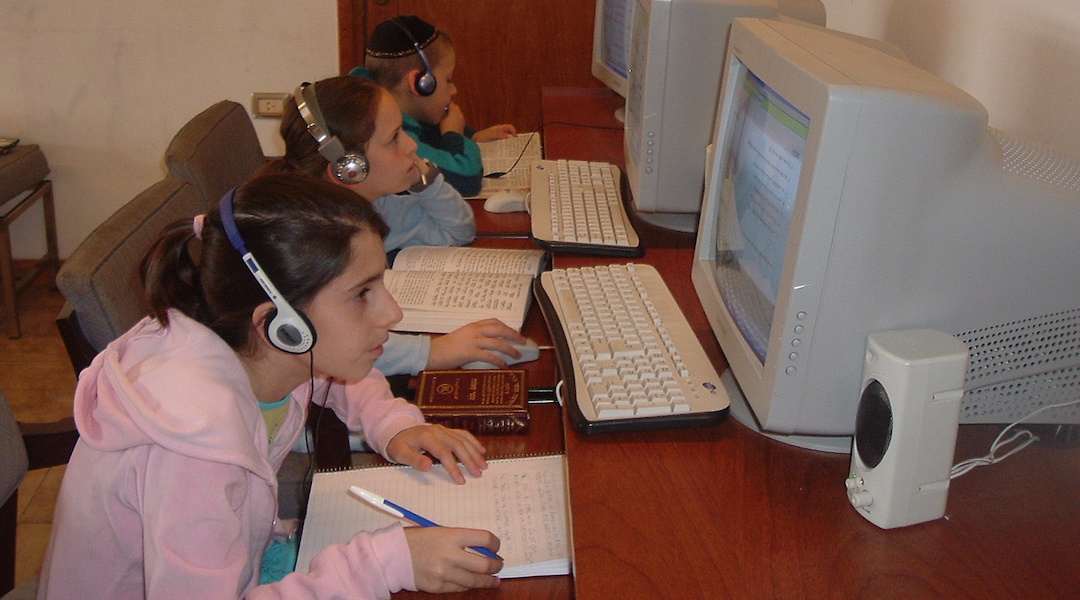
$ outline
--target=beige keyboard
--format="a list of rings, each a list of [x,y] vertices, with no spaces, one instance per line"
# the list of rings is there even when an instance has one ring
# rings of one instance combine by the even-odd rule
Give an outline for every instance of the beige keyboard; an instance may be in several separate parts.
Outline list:
[[[556,344],[566,406],[577,431],[584,433],[609,432],[712,424],[725,420],[730,402],[720,378],[663,279],[652,265],[627,264],[552,270],[541,274],[537,283],[537,298]]]
[[[551,251],[598,255],[637,257],[643,255],[644,248],[624,209],[621,191],[621,176],[617,167],[608,163],[559,160],[542,160],[534,163],[531,172],[531,193],[529,203],[533,239],[542,247]]]

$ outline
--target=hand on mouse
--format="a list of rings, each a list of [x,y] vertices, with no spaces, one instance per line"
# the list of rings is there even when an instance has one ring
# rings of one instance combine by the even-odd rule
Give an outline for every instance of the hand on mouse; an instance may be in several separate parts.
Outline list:
[[[446,369],[457,368],[472,361],[482,361],[494,364],[503,369],[508,365],[492,351],[497,351],[516,358],[520,358],[520,352],[508,342],[520,344],[525,342],[526,338],[518,332],[495,318],[470,323],[444,335],[433,338],[427,365],[427,369]]]

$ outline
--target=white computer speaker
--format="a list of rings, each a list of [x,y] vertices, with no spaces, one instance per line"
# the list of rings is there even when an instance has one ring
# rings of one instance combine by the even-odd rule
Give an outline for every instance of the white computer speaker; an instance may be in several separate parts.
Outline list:
[[[936,519],[944,516],[968,360],[968,347],[955,337],[940,331],[924,329],[877,332],[868,336],[862,385],[851,455],[850,475],[846,482],[849,501],[859,514],[881,528],[895,528]]]

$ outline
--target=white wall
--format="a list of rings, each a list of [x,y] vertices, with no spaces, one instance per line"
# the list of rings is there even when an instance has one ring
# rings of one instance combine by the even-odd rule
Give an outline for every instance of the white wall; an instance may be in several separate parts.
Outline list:
[[[251,0],[208,0],[200,2],[109,0],[0,0],[0,136],[15,136],[43,146],[50,163],[56,192],[61,255],[66,256],[106,216],[165,173],[161,157],[173,133],[194,114],[224,97],[249,105],[252,91],[290,92],[299,82],[336,74],[336,3],[323,0],[297,0],[288,3]],[[894,42],[917,64],[967,91],[988,108],[991,125],[1080,157],[1080,34],[1080,14],[1070,0],[824,0],[830,27]],[[15,257],[30,258],[43,252],[40,211],[23,216],[13,227]],[[275,120],[255,120],[267,153],[280,153]]]
[[[939,76],[970,94],[988,109],[990,126],[1080,157],[1080,12],[1074,0],[822,0],[826,7],[828,27],[892,42],[905,52],[912,63]]]
[[[88,233],[118,207],[166,174],[162,156],[174,132],[195,114],[221,99],[232,99],[250,108],[251,92],[291,92],[299,82],[337,74],[336,3],[324,0],[263,1],[255,0],[205,0],[200,2],[117,0],[0,0],[0,136],[18,137],[41,146],[49,162],[56,195],[60,253],[66,257]],[[15,258],[34,258],[44,253],[43,224],[39,206],[21,217],[11,228]],[[276,119],[255,119],[260,138],[267,153],[282,153]]]

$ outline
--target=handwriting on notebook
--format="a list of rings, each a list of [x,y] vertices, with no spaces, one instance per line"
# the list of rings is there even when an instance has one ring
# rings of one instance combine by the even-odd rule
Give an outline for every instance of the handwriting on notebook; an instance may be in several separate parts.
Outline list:
[[[318,473],[314,476],[297,565],[297,570],[306,570],[311,558],[328,545],[347,542],[359,531],[374,531],[395,523],[395,518],[357,499],[348,493],[349,486],[355,485],[395,501],[443,526],[478,528],[493,531],[502,541],[499,553],[504,559],[504,568],[498,575],[504,578],[566,574],[570,569],[570,546],[566,489],[565,456],[549,456],[488,460],[489,467],[480,478],[468,477],[465,485],[455,485],[438,465],[426,474],[404,466],[382,467]]]

